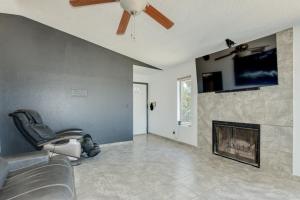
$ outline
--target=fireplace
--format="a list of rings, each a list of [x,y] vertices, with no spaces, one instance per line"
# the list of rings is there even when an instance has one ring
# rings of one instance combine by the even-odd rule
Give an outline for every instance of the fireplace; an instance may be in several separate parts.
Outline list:
[[[213,153],[217,155],[238,161],[247,164],[260,168],[260,125],[255,124],[235,123],[231,122],[213,121]]]

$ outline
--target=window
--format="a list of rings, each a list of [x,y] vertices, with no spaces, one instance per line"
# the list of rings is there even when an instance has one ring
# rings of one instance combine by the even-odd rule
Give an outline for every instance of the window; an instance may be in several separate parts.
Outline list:
[[[178,93],[177,102],[177,113],[178,125],[187,126],[191,126],[192,118],[192,81],[190,76],[188,77],[186,77],[178,79],[177,84],[177,95]]]

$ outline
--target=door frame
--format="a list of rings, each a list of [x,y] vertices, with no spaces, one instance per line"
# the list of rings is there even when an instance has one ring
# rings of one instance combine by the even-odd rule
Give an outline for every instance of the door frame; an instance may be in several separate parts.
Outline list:
[[[148,103],[149,93],[148,95],[149,89],[149,84],[144,82],[133,82],[133,86],[134,84],[145,85],[146,85],[146,132],[147,132],[146,134],[150,133],[149,132],[149,108],[148,110],[149,106]]]

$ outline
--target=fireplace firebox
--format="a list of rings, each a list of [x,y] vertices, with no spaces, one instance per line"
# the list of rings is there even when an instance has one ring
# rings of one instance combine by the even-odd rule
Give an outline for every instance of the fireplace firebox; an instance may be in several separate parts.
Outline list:
[[[220,156],[224,157],[254,166],[260,168],[260,125],[256,124],[250,124],[230,122],[213,121],[213,153]]]

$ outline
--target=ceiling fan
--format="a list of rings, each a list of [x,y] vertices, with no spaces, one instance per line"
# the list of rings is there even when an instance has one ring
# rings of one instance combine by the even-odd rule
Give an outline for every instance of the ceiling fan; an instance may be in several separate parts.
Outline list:
[[[241,57],[257,53],[261,53],[265,51],[266,47],[269,47],[267,46],[262,46],[250,48],[248,44],[243,44],[236,46],[234,50],[229,53],[229,54],[221,56],[215,59],[216,61],[219,60],[223,59],[230,56],[235,55]]]
[[[117,31],[117,35],[121,35],[125,34],[128,25],[130,20],[131,16],[135,16],[139,14],[143,11],[151,17],[160,24],[167,29],[169,29],[175,24],[159,11],[151,5],[149,4],[147,0],[70,0],[70,4],[75,7],[90,5],[97,4],[110,3],[115,2],[119,2],[121,6],[124,10],[119,26]]]

